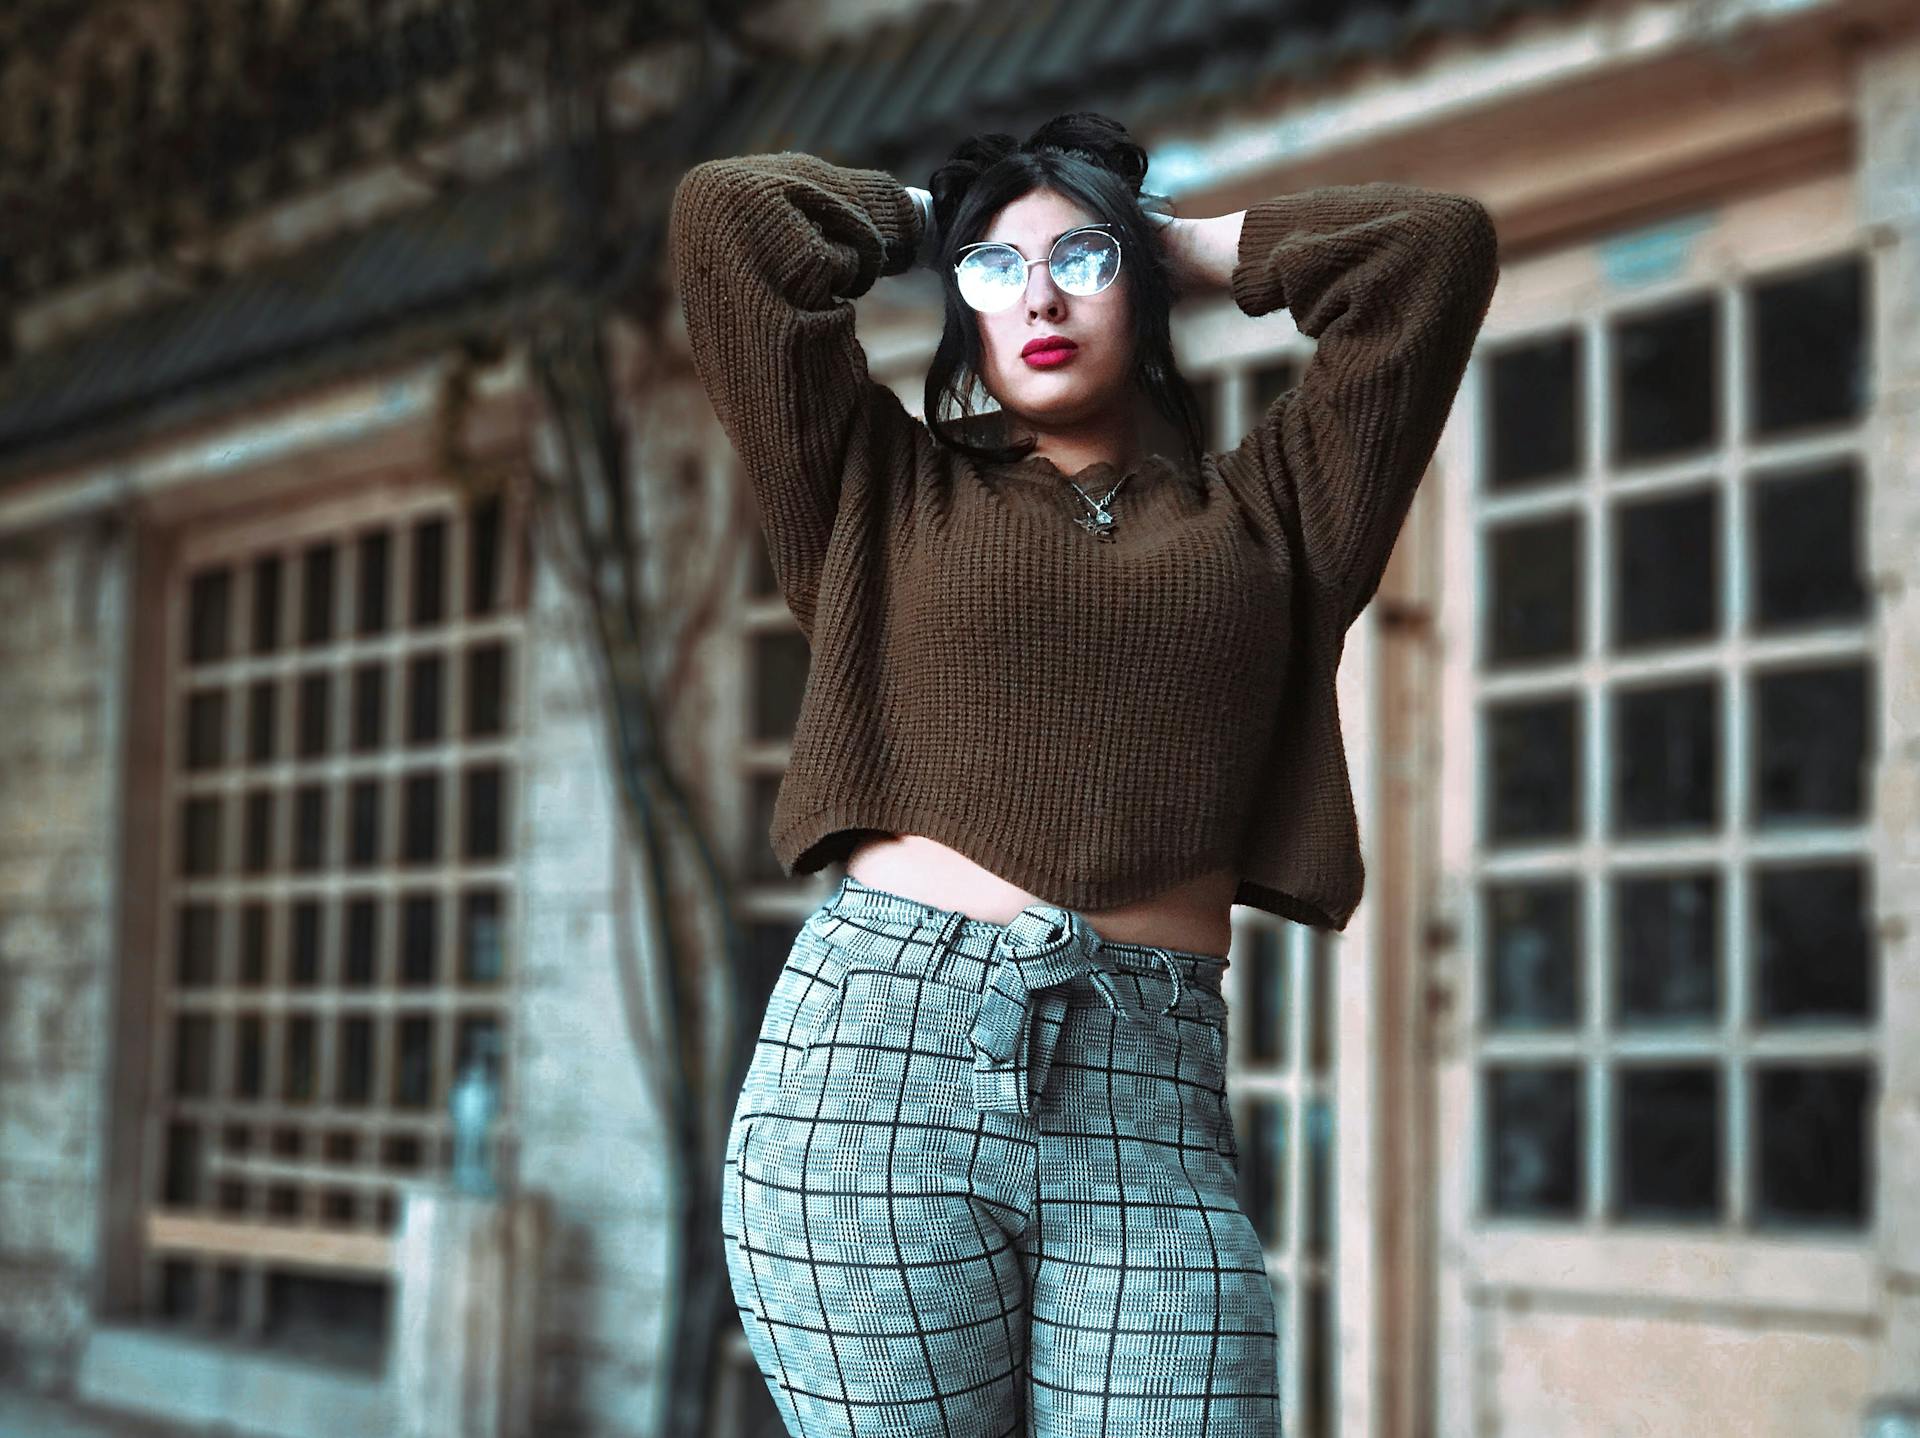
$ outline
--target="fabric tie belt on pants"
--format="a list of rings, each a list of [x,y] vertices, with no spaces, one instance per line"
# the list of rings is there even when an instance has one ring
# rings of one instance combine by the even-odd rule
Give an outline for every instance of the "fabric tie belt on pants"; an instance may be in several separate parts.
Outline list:
[[[1121,1000],[1110,972],[1095,960],[1105,941],[1079,912],[1047,903],[1028,905],[1004,926],[995,943],[996,965],[983,994],[971,1038],[974,1055],[973,1085],[976,1107],[1031,1115],[1042,1092],[1068,1008],[1064,987],[1081,974],[1092,980],[1109,1008],[1123,1019],[1135,1021]],[[1151,951],[1165,964],[1173,984],[1173,996],[1160,1012],[1162,1017],[1180,1002],[1180,969],[1170,956],[1156,948]]]

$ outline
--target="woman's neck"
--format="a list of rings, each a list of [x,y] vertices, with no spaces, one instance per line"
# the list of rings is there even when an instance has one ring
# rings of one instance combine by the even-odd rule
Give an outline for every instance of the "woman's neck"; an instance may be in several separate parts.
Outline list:
[[[1072,475],[1091,465],[1104,461],[1111,464],[1117,472],[1125,473],[1139,462],[1142,455],[1137,410],[1130,408],[1119,415],[1108,414],[1080,425],[1044,429],[1031,425],[1027,430],[1037,439],[1032,454],[1048,459],[1064,474]]]

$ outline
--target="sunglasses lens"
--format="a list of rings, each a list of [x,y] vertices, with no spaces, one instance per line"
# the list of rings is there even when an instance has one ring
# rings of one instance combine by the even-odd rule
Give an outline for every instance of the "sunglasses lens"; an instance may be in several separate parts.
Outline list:
[[[1097,230],[1083,230],[1063,238],[1052,253],[1051,270],[1056,283],[1068,293],[1083,296],[1098,293],[1111,284],[1119,269],[1120,247],[1112,236]]]
[[[992,245],[970,250],[956,265],[955,275],[962,298],[974,309],[989,312],[1001,310],[1014,302],[1024,290],[1026,269],[1017,251],[1010,246]]]
[[[997,312],[1013,304],[1026,289],[1028,267],[1018,251],[1009,245],[989,244],[968,251],[954,267],[961,298],[976,311]],[[1100,292],[1111,284],[1119,271],[1121,250],[1117,239],[1102,230],[1088,229],[1063,236],[1051,252],[1049,269],[1054,281],[1064,292],[1082,297]]]

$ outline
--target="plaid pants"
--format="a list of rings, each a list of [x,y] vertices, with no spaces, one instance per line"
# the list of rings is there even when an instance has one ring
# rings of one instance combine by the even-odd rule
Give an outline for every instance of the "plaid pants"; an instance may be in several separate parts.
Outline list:
[[[1236,1199],[1237,1147],[1225,1095],[1224,956],[1104,941],[1077,911],[1038,902],[999,925],[845,878],[803,925],[772,993],[726,1145],[722,1217],[730,1279],[750,1347],[789,1433],[805,1438],[930,1434],[945,1438],[1276,1438],[1281,1433],[1276,1306],[1258,1236]]]

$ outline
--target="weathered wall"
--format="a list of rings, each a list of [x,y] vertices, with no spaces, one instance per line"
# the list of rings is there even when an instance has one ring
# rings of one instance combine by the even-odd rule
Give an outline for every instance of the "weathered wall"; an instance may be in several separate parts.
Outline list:
[[[121,728],[127,543],[122,532],[88,524],[0,539],[0,1372],[38,1387],[58,1386],[70,1371],[86,1322],[95,1251],[113,954]]]

